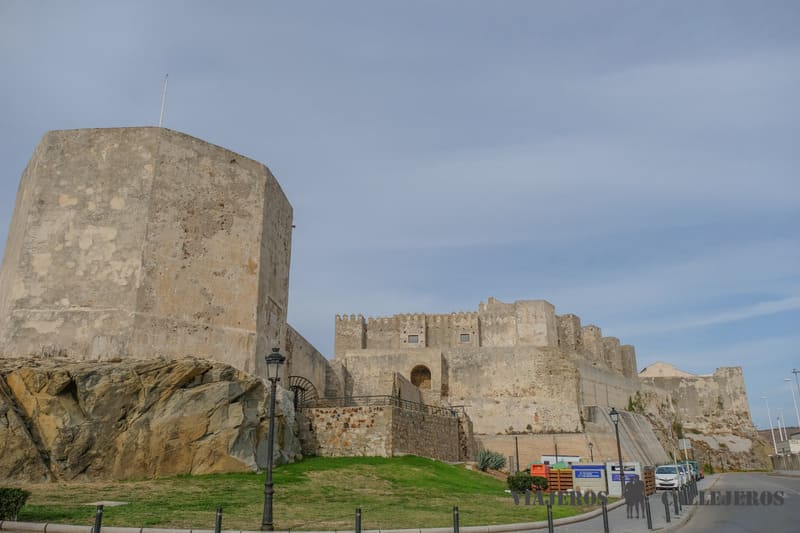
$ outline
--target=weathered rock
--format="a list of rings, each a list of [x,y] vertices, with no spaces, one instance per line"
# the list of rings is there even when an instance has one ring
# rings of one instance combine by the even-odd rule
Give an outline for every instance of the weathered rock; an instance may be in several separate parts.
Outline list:
[[[268,422],[268,389],[263,381],[226,365],[194,359],[83,363],[52,359],[0,359],[0,479],[35,481],[46,479],[108,479],[255,470],[266,465]],[[300,445],[296,436],[293,401],[289,392],[279,387],[275,459],[277,463],[291,461],[300,455]]]

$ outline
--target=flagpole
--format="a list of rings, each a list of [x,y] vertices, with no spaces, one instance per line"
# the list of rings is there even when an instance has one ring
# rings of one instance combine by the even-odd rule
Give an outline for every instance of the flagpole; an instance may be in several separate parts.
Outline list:
[[[163,122],[165,107],[166,98],[168,81],[168,72],[165,76],[162,95],[161,100],[161,104],[159,120],[158,126],[161,127],[163,126]]]

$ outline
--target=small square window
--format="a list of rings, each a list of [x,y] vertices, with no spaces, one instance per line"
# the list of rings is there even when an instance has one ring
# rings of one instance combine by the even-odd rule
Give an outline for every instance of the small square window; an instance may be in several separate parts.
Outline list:
[[[417,344],[419,341],[419,335],[408,335],[408,341],[406,341],[410,344]]]
[[[470,342],[470,334],[466,333],[462,333],[461,335],[460,333],[460,342],[462,343],[466,343]]]

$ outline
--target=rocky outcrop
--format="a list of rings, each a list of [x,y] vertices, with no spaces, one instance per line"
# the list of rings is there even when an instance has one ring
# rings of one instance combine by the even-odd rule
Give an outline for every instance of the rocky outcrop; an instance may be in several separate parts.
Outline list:
[[[223,364],[194,359],[80,363],[57,359],[0,359],[0,479],[26,481],[123,478],[256,470],[266,465],[269,390],[264,381]],[[291,461],[300,456],[300,445],[296,435],[293,402],[289,392],[278,387],[275,463]]]
[[[690,409],[683,405],[686,396],[677,385],[670,390],[646,384],[628,406],[645,415],[665,450],[675,456],[683,457],[678,445],[678,438],[687,438],[691,443],[694,458],[704,464],[708,464],[716,470],[761,470],[770,468],[767,445],[756,431],[750,417],[749,410],[737,411],[721,402],[698,402]]]

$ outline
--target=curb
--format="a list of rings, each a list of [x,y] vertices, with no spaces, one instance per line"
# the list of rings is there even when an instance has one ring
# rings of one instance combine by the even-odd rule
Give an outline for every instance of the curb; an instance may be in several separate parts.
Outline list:
[[[688,524],[693,515],[700,506],[701,505],[691,505],[689,512],[683,520],[678,524],[674,528],[674,532],[679,530]],[[721,472],[714,481],[708,488],[702,490],[712,490],[722,477],[722,473]]]
[[[85,526],[61,524],[17,522],[13,521],[0,521],[0,531],[12,531],[22,533],[92,533],[94,526]],[[544,529],[548,527],[547,520],[535,522],[477,526],[468,526],[459,528],[460,533],[499,533],[525,531],[536,529]],[[101,529],[101,533],[213,533],[212,529],[182,529],[122,527],[108,526]],[[453,533],[453,527],[441,527],[439,528],[389,529],[377,530],[363,530],[362,533]],[[603,514],[601,508],[578,515],[553,520],[554,526],[573,524],[592,519]],[[305,531],[301,533],[354,533],[353,530],[338,530],[336,531]],[[622,499],[606,506],[608,511],[615,509],[626,503]],[[260,531],[234,530],[223,530],[222,533],[263,533]],[[289,531],[277,531],[274,533],[300,533]]]

